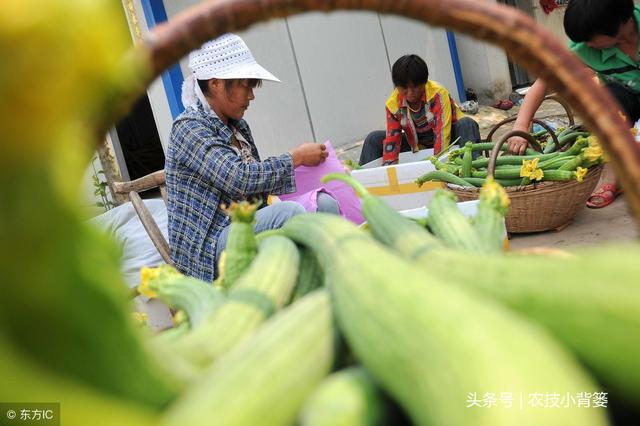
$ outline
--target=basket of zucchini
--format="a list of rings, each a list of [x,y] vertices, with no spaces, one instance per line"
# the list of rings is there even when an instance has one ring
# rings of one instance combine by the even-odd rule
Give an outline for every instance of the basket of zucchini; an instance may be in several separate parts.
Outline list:
[[[445,164],[432,156],[431,161],[437,169],[418,178],[417,183],[421,185],[428,181],[441,181],[463,201],[478,199],[479,189],[489,176],[493,176],[497,182],[504,186],[511,201],[510,211],[506,218],[507,231],[511,233],[537,232],[562,228],[570,222],[595,188],[602,170],[603,152],[596,137],[578,127],[572,126],[557,135],[550,136],[543,148],[532,134],[520,131],[507,132],[497,143],[488,142],[476,144],[467,143],[464,147],[452,152]],[[514,135],[526,138],[531,146],[523,156],[507,155],[504,142]],[[474,152],[491,150],[489,156],[476,156]],[[546,136],[547,130],[534,136]]]

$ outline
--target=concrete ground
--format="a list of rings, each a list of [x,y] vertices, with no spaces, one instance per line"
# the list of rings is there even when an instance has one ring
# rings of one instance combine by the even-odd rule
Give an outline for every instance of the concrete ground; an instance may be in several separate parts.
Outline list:
[[[567,248],[585,245],[594,245],[606,242],[638,239],[640,233],[630,214],[624,195],[621,195],[613,204],[601,209],[593,209],[585,208],[580,210],[571,224],[562,230],[528,234],[515,234],[511,235],[510,245],[512,249],[519,249],[533,247],[546,247]],[[508,111],[504,111],[487,106],[481,105],[478,113],[470,116],[479,123],[483,139],[495,124],[506,118],[516,115],[518,110],[517,106]],[[539,110],[536,116],[552,122],[560,126],[567,125],[566,115],[559,104],[553,101],[545,101]],[[363,141],[336,147],[337,156],[342,160],[350,159],[357,163],[360,153]],[[492,140],[497,141],[500,136],[511,129],[512,125],[508,124],[497,131]]]

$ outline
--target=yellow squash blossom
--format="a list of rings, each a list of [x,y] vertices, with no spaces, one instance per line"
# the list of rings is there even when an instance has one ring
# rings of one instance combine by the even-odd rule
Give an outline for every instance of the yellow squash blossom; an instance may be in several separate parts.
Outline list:
[[[486,201],[503,214],[506,214],[510,205],[510,200],[504,188],[499,184],[490,176],[487,179],[480,192],[480,202]]]
[[[583,151],[583,155],[586,160],[590,162],[595,162],[600,161],[603,157],[604,152],[603,152],[602,148],[598,145],[591,146],[590,144],[590,146],[584,149]]]
[[[578,167],[575,172],[576,181],[581,182],[583,181],[586,174],[587,174],[588,170],[587,168],[579,167]]]
[[[160,275],[160,268],[156,268],[142,267],[140,271],[141,277],[141,282],[137,289],[139,293],[146,296],[150,298],[157,298],[157,293],[151,289],[150,285],[150,281],[156,278]]]
[[[172,320],[174,327],[178,326],[184,323],[188,322],[188,317],[185,311],[181,310],[179,310],[173,315]]]
[[[533,171],[529,177],[532,181],[534,180],[541,181],[544,176],[544,171],[543,173],[542,169],[537,169]]]
[[[543,179],[544,173],[538,166],[538,158],[535,158],[531,160],[523,160],[522,166],[520,170],[520,176],[529,178],[532,181],[536,180],[539,181]]]
[[[142,326],[147,324],[148,320],[148,316],[146,313],[138,312],[133,312],[132,315],[134,322],[138,325]]]

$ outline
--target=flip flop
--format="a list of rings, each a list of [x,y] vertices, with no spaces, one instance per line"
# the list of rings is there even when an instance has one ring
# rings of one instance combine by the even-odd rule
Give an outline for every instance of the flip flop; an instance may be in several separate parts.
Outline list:
[[[600,188],[593,192],[589,198],[586,202],[586,206],[590,208],[601,208],[605,207],[609,205],[622,193],[622,189],[613,184],[603,184]],[[596,202],[599,199],[603,201]]]

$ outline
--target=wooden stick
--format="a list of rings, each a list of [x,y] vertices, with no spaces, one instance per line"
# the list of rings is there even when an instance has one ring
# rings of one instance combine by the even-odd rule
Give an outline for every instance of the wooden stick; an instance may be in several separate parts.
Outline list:
[[[152,241],[165,262],[170,265],[174,265],[171,259],[170,254],[169,246],[156,222],[137,192],[132,191],[129,194],[130,199],[143,225]]]

